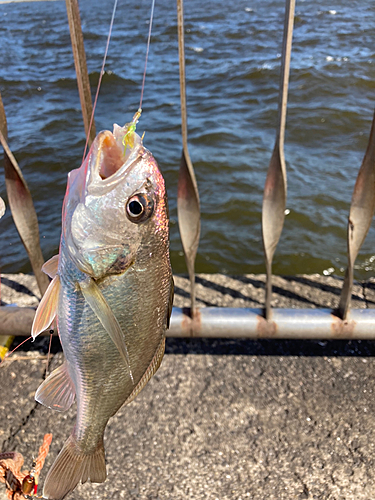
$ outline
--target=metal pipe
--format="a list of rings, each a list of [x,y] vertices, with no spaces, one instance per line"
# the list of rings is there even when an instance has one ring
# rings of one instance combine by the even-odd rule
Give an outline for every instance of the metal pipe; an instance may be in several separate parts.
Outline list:
[[[264,309],[210,307],[197,309],[193,320],[190,316],[190,310],[173,307],[170,328],[167,332],[167,337],[184,338],[252,338],[293,339],[375,339],[375,309],[350,309],[346,321],[342,320],[329,309],[272,309],[271,319],[268,321],[263,317]],[[2,306],[0,310],[0,335],[29,336],[35,311],[33,308],[7,307]],[[42,334],[50,334],[48,330]]]
[[[270,320],[264,319],[264,309],[236,308],[217,308],[207,307],[198,310],[194,320],[190,319],[188,312],[178,308],[173,309],[170,328],[167,332],[167,336],[172,337],[230,338],[259,338],[282,339],[375,339],[375,309],[352,309],[348,314],[347,318],[344,322],[329,309],[272,309]]]
[[[35,315],[35,309],[30,307],[28,307],[0,306],[0,335],[11,336],[30,336],[32,323]]]

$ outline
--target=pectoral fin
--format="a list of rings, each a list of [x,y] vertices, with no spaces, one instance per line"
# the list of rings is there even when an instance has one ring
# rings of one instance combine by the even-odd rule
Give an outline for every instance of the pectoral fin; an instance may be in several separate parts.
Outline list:
[[[51,278],[53,279],[56,275],[58,271],[58,269],[59,255],[56,255],[44,263],[41,270]]]
[[[36,311],[32,327],[31,334],[34,340],[40,333],[48,328],[51,324],[56,315],[58,303],[59,294],[60,290],[60,279],[57,274],[50,283]]]
[[[89,278],[88,279],[79,283],[81,289],[85,299],[109,335],[128,366],[131,379],[134,382],[130,365],[130,361],[124,334],[116,318],[99,288],[93,279]]]
[[[75,389],[74,384],[69,374],[66,362],[64,362],[61,366],[54,370],[42,384],[38,388],[35,395],[35,400],[47,407],[61,412],[68,410],[74,401],[75,395]]]

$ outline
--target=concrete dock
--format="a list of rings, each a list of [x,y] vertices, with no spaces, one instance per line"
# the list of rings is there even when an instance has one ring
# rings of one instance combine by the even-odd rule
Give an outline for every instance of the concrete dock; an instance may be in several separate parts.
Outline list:
[[[107,427],[105,438],[108,477],[105,483],[80,485],[68,498],[72,500],[100,499],[161,500],[207,499],[212,500],[303,500],[375,500],[375,404],[373,394],[375,382],[375,343],[371,341],[203,340],[167,339],[166,355],[158,372],[134,402],[120,410]],[[0,451],[18,451],[24,455],[26,469],[36,454],[46,432],[54,434],[51,449],[41,476],[41,484],[48,469],[75,424],[75,406],[66,413],[57,413],[36,404],[33,397],[45,374],[48,338],[42,338],[20,349],[0,367]],[[250,275],[235,277],[220,275],[198,275],[197,280],[198,306],[261,307],[264,297],[264,275]],[[287,278],[276,277],[274,307],[337,307],[342,280],[331,276],[306,275]],[[22,275],[4,275],[1,280],[2,303],[36,306],[39,298],[34,277]],[[375,280],[355,285],[353,308],[375,308]],[[188,280],[177,276],[175,306],[188,306]],[[63,357],[56,338],[53,343],[52,369],[62,363]],[[0,484],[0,500],[6,499],[4,485]]]

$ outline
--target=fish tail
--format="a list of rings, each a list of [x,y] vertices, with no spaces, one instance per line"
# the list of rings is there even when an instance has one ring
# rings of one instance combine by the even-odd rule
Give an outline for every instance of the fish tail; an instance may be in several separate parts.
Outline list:
[[[44,484],[43,493],[44,498],[56,500],[62,500],[67,495],[72,492],[79,482],[85,483],[89,478],[91,482],[101,483],[105,481],[106,477],[105,455],[103,441],[101,440],[94,452],[89,454],[80,453],[75,436],[71,435],[65,443],[63,447],[49,471]]]

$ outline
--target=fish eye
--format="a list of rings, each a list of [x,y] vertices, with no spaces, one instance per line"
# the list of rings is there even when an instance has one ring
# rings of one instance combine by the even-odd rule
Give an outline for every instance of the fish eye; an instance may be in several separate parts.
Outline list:
[[[131,222],[137,223],[142,222],[149,218],[152,213],[153,209],[153,204],[152,200],[143,194],[137,194],[130,197],[126,205],[126,214],[128,218]]]

